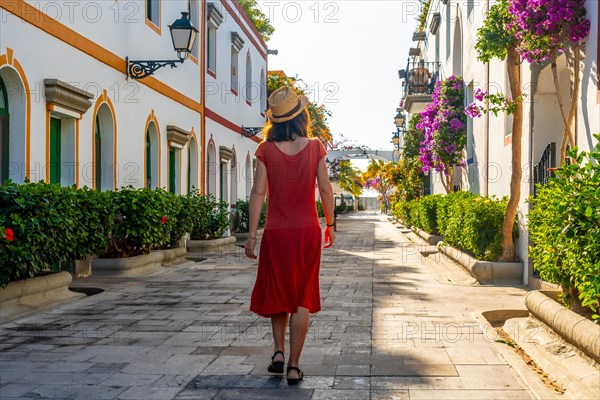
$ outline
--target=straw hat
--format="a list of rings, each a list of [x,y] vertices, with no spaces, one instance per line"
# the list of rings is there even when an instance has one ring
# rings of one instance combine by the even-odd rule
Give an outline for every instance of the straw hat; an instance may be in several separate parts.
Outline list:
[[[280,123],[288,121],[299,115],[305,108],[308,102],[308,98],[305,95],[299,96],[289,87],[282,87],[272,93],[269,98],[269,110],[267,111],[267,115],[270,120],[275,123]]]

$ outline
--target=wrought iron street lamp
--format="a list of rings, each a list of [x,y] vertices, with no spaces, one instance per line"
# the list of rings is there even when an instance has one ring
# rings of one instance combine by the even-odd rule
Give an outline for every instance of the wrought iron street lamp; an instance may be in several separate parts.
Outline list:
[[[189,13],[181,11],[182,17],[178,19],[169,27],[172,39],[174,49],[177,53],[178,60],[145,60],[133,61],[126,57],[126,74],[127,78],[142,79],[151,75],[157,70],[168,65],[172,68],[176,68],[178,63],[183,63],[190,53],[191,53],[199,31],[193,25],[189,19]]]
[[[398,112],[394,119],[395,124],[397,128],[403,128],[406,120],[405,116],[404,116],[400,110],[399,108],[398,111]]]

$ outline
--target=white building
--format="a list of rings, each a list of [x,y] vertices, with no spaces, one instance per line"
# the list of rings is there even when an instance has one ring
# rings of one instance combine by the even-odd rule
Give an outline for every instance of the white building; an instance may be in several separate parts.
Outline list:
[[[441,80],[453,75],[462,76],[466,86],[466,104],[473,102],[473,92],[478,88],[491,92],[502,92],[510,95],[506,65],[506,61],[492,61],[488,65],[478,61],[475,46],[477,29],[482,26],[488,7],[494,2],[467,0],[432,0],[423,32],[414,34],[415,43],[406,72],[407,76],[404,109],[410,114],[422,111],[431,100],[432,78],[426,78],[420,83],[420,78],[432,76],[434,80]],[[564,127],[558,106],[550,65],[533,65],[526,62],[521,63],[521,77],[524,93],[528,94],[525,100],[522,145],[522,161],[523,175],[518,215],[519,223],[518,255],[527,265],[528,233],[526,227],[529,204],[525,201],[534,191],[534,185],[538,180],[534,174],[537,165],[540,172],[545,172],[547,167],[554,167],[558,161],[560,148]],[[506,196],[510,194],[512,123],[511,117],[500,113],[497,118],[489,114],[474,120],[468,118],[466,151],[467,167],[455,176],[455,188],[486,195]],[[581,86],[576,120],[573,127],[578,148],[587,151],[595,145],[594,133],[600,132],[600,83],[597,60],[600,53],[598,39],[599,7],[597,1],[586,1],[587,15],[591,22],[591,31],[585,42],[585,56],[581,64]],[[571,73],[566,64],[566,56],[559,58],[559,78],[564,98],[568,101],[572,92]],[[431,193],[445,193],[439,175],[433,172],[430,181]],[[528,284],[533,270],[529,265],[522,280]],[[408,75],[412,72],[415,84],[408,85]],[[427,68],[424,74],[419,68]]]
[[[239,161],[253,156],[256,140],[243,139],[241,126],[260,126],[265,119],[260,115],[264,105],[258,98],[249,105],[230,96],[223,103],[211,92],[215,85],[230,84],[230,71],[239,72],[231,65],[234,48],[244,53],[237,65],[245,72],[248,54],[252,64],[249,74],[238,78],[239,97],[245,94],[243,88],[249,78],[256,83],[256,92],[263,93],[259,74],[266,69],[266,47],[243,13],[236,8],[237,2],[224,0],[211,3],[200,0],[135,0],[124,2],[39,2],[19,0],[3,0],[0,5],[0,132],[1,178],[17,182],[45,180],[49,182],[111,190],[130,185],[137,187],[162,187],[181,195],[193,188],[207,189],[230,202],[246,195],[246,183],[235,175]],[[198,38],[189,59],[175,69],[162,68],[149,77],[138,80],[126,77],[126,56],[131,60],[177,60],[168,26],[181,17],[181,12],[188,12],[192,24],[199,29]],[[226,158],[228,177],[218,179],[227,185],[212,185],[214,174],[208,174]],[[211,10],[219,10],[221,18],[218,23]],[[216,22],[216,43],[210,42]],[[217,79],[209,76],[216,72]]]
[[[238,199],[244,199],[250,195],[255,160],[254,153],[259,137],[245,137],[243,128],[258,128],[265,124],[266,99],[267,47],[254,27],[236,1],[221,1],[208,4],[207,11],[206,40],[207,49],[206,72],[205,134],[206,162],[207,192],[222,200],[233,203]]]

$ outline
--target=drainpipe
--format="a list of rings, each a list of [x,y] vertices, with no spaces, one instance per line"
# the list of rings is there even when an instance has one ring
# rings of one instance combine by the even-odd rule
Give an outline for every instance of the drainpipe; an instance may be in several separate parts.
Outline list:
[[[489,143],[490,127],[489,106],[489,102],[486,102],[486,129],[485,152],[485,196],[489,196]],[[485,76],[486,86],[487,90],[489,90],[490,78],[490,64],[489,61],[486,65],[486,72]],[[486,0],[486,15],[489,11],[489,6],[490,8],[489,0]]]
[[[201,112],[200,121],[201,152],[200,185],[200,191],[203,195],[207,193],[206,182],[206,136],[205,132],[206,128],[205,108],[206,96],[205,92],[206,88],[205,82],[206,78],[206,51],[204,51],[205,45],[207,25],[206,8],[207,1],[201,1],[201,24],[200,22],[201,31],[200,40],[201,46],[198,46],[199,50],[202,54],[200,63],[201,85],[201,96],[200,100],[201,104],[200,111]]]

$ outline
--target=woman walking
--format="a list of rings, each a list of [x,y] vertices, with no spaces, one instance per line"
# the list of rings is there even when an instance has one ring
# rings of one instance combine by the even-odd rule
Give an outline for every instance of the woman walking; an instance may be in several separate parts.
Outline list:
[[[250,311],[271,319],[274,343],[274,354],[268,367],[268,373],[284,373],[286,329],[289,321],[290,348],[287,370],[288,384],[296,384],[304,378],[299,363],[309,324],[309,314],[320,311],[319,275],[322,237],[315,201],[315,182],[317,182],[326,220],[325,237],[325,248],[331,247],[336,239],[333,229],[333,194],[325,161],[326,150],[318,139],[311,139],[308,113],[305,107],[308,101],[305,96],[298,96],[289,86],[274,91],[269,98],[268,122],[264,130],[264,139],[255,152],[258,161],[249,206],[249,238],[245,246],[246,256],[256,259],[255,250],[258,224],[265,196],[268,191],[268,206],[266,223],[261,243],[257,276],[251,299]]]

